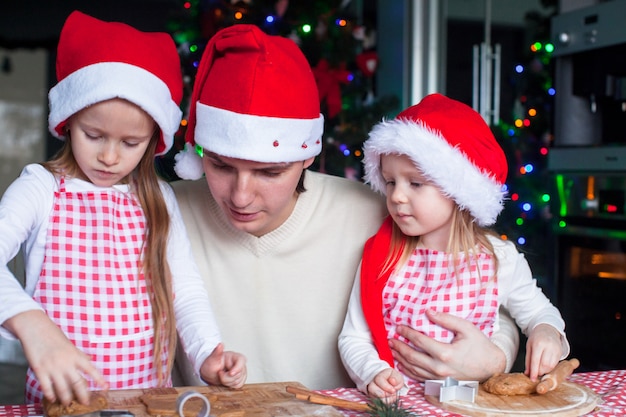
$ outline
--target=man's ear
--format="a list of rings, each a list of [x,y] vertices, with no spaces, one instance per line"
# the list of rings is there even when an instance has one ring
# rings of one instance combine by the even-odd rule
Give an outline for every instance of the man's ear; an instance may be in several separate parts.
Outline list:
[[[303,169],[306,169],[312,165],[315,159],[315,157],[311,157],[311,158],[304,160],[303,165]]]

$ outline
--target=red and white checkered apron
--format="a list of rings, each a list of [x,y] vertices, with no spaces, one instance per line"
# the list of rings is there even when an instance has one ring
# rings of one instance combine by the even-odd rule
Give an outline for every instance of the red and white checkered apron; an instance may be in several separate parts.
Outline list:
[[[61,177],[59,190],[56,194],[47,235],[46,249],[41,273],[33,298],[41,304],[49,316],[78,348],[87,353],[113,389],[156,387],[157,375],[153,365],[153,328],[151,302],[141,268],[145,227],[145,217],[139,203],[129,194],[113,190],[82,192],[67,192],[65,186],[65,180]],[[34,373],[29,369],[27,375],[26,402],[41,402],[42,394]],[[93,381],[88,380],[90,388],[95,388]]]
[[[411,255],[405,267],[390,276],[383,291],[383,316],[389,339],[393,337],[408,343],[406,339],[396,334],[396,327],[401,324],[409,326],[436,340],[443,342],[450,342],[454,336],[452,332],[429,321],[424,313],[427,309],[454,314],[475,324],[488,337],[492,336],[498,307],[498,294],[494,271],[494,263],[491,255],[481,253],[468,262],[464,254],[459,254],[459,263],[455,272],[451,255],[447,253],[423,249],[415,249]]]

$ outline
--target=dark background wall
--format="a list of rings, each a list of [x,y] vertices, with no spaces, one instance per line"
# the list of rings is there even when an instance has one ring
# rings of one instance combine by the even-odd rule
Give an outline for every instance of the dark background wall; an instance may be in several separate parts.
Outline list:
[[[6,48],[49,47],[54,48],[63,23],[68,15],[74,10],[80,10],[88,14],[92,14],[104,20],[113,20],[125,22],[145,31],[164,31],[167,22],[180,8],[180,2],[176,0],[115,0],[93,1],[67,0],[21,0],[19,1],[4,1],[0,8],[0,47]]]

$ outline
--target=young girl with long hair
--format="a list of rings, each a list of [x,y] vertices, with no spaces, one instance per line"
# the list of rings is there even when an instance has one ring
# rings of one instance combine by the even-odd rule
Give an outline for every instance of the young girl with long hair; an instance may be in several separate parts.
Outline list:
[[[450,313],[473,322],[488,338],[496,331],[499,307],[505,307],[528,338],[526,349],[526,373],[532,380],[553,369],[559,360],[569,355],[569,345],[564,334],[564,323],[559,312],[546,297],[533,279],[528,263],[511,242],[503,240],[490,229],[503,207],[507,162],[503,152],[489,128],[478,113],[464,104],[439,94],[432,94],[400,113],[394,120],[381,122],[373,128],[364,146],[365,179],[373,189],[385,194],[389,216],[376,234],[366,243],[339,342],[339,348],[344,365],[359,389],[375,397],[394,398],[413,382],[394,359],[388,340],[394,338],[406,341],[396,333],[397,326],[409,326],[440,342],[451,343],[455,335],[429,319],[438,312]]]
[[[57,59],[57,83],[49,93],[50,106],[49,125],[51,133],[65,141],[59,153],[48,162],[26,166],[19,178],[9,187],[0,202],[0,264],[7,265],[23,245],[26,262],[25,289],[5,266],[0,271],[0,335],[19,338],[29,364],[26,385],[26,402],[40,402],[44,397],[67,404],[73,399],[88,403],[90,389],[117,389],[171,386],[171,370],[178,337],[196,372],[207,382],[240,388],[247,378],[244,356],[224,350],[208,297],[194,261],[175,197],[169,185],[157,177],[153,159],[169,150],[181,119],[182,80],[178,55],[172,39],[167,34],[142,32],[119,22],[105,22],[75,11],[67,19],[60,35]]]

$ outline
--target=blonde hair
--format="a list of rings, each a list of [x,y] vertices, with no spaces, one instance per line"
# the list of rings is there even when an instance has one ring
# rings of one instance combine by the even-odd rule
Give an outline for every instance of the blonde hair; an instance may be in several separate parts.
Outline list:
[[[498,268],[498,260],[495,254],[493,245],[488,238],[490,236],[497,237],[496,233],[489,229],[478,225],[471,214],[466,210],[461,210],[459,206],[455,204],[452,223],[448,245],[446,252],[451,253],[455,271],[458,265],[460,253],[464,253],[466,258],[469,262],[476,260],[480,251],[493,255],[495,272]],[[381,276],[393,269],[398,270],[406,263],[420,240],[420,236],[409,236],[404,234],[394,221],[392,228],[391,242],[389,252],[381,270],[380,275]],[[477,252],[477,248],[481,248]]]
[[[176,326],[173,303],[173,293],[171,272],[167,260],[167,242],[170,226],[170,216],[159,183],[158,177],[154,165],[155,150],[161,134],[157,127],[144,154],[138,165],[128,178],[131,189],[136,195],[146,218],[146,226],[144,246],[144,257],[142,267],[151,301],[154,332],[154,365],[157,372],[158,385],[163,386],[171,372],[176,345]],[[49,161],[42,163],[44,167],[57,176],[77,177],[80,173],[80,169],[74,157],[71,147],[71,138],[66,128],[65,143],[56,155]],[[163,357],[166,348],[169,354],[165,360],[166,371],[163,373]]]

